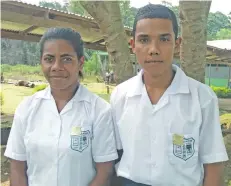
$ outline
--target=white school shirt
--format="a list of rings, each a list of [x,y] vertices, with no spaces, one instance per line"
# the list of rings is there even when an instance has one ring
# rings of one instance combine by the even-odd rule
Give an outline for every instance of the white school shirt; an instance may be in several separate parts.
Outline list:
[[[29,186],[88,186],[96,175],[95,162],[105,162],[114,160],[118,158],[115,140],[111,114],[110,104],[87,90],[84,86],[80,85],[78,90],[74,96],[59,114],[57,108],[49,87],[44,90],[37,93],[23,101],[18,107],[16,111],[5,154],[8,157],[12,159],[27,162],[28,169],[27,171]]]
[[[120,162],[116,165],[117,169],[117,175],[121,176],[139,183],[156,186],[201,186],[204,175],[203,164],[227,161],[228,159],[227,153],[224,145],[219,118],[218,100],[214,92],[206,85],[186,76],[184,72],[178,67],[173,64],[173,70],[177,72],[171,84],[156,105],[152,105],[148,96],[145,86],[142,81],[142,71],[136,76],[121,84],[116,87],[111,96],[111,103],[115,127],[117,146],[118,149],[123,149],[123,155]]]

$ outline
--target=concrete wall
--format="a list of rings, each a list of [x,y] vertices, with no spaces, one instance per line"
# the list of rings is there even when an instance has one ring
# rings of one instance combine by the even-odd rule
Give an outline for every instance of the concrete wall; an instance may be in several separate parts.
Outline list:
[[[231,79],[231,67],[226,66],[224,65],[216,65],[212,64],[211,67],[209,65],[211,64],[207,64],[205,71],[205,78],[209,78],[209,67],[210,69],[210,78],[219,79],[228,79],[230,77]],[[173,64],[177,64],[175,65],[180,66],[180,62],[178,58],[174,58],[173,63]],[[133,66],[134,70],[134,74],[138,73],[137,72],[136,70],[141,68],[140,67],[137,63],[137,67],[135,64]],[[133,62],[136,63],[135,60],[136,62],[135,56],[132,56]],[[230,76],[229,74],[230,72]],[[229,69],[230,68],[230,71]]]
[[[228,78],[231,77],[231,72],[230,72],[229,71],[229,67],[221,65],[219,66],[211,65],[211,66],[210,68],[209,63],[206,67],[205,74],[206,77],[209,77],[209,70],[210,72],[210,76],[211,78],[215,78],[228,79]],[[229,72],[230,74],[230,76],[229,76]]]

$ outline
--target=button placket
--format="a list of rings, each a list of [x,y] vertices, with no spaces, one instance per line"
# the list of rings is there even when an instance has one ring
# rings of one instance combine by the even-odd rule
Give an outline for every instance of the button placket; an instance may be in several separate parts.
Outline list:
[[[157,134],[156,125],[155,127],[156,120],[155,115],[157,115],[153,113],[151,117],[150,116],[151,121],[150,119],[151,126],[150,124],[150,129],[151,133],[150,131],[151,137],[150,135],[151,143],[151,182],[153,182],[156,176],[157,172],[157,160],[158,156],[157,151],[158,147],[157,146]]]

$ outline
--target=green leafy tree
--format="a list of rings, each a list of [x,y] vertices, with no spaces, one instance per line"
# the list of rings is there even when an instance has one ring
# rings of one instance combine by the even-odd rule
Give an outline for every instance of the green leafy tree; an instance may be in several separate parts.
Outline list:
[[[39,4],[41,6],[49,8],[58,10],[63,11],[68,11],[68,8],[66,4],[62,5],[58,2],[52,2],[40,1]]]
[[[209,13],[207,25],[208,39],[208,40],[221,39],[216,37],[217,33],[218,32],[222,29],[231,29],[231,23],[228,16],[227,16],[220,12],[215,12],[217,13]]]
[[[70,1],[68,5],[68,10],[73,13],[87,16],[90,16],[85,10],[82,6],[79,1]]]
[[[226,39],[231,39],[231,29],[228,29],[224,28],[220,30],[216,33],[215,39],[219,40]]]
[[[88,75],[98,75],[100,72],[100,66],[98,61],[97,54],[98,53],[94,52],[90,59],[87,61],[86,62],[84,65],[84,73]]]
[[[130,6],[130,1],[124,0],[122,1],[119,2],[119,3],[121,15],[123,24],[126,26],[131,27],[133,27],[133,24],[136,13],[137,13],[138,9],[135,8]]]

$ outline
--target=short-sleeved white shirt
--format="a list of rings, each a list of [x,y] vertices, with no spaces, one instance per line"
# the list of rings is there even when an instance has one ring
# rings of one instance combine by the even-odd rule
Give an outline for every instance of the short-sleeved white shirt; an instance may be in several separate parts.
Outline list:
[[[136,76],[121,84],[116,87],[111,96],[111,104],[112,108],[116,134],[117,148],[124,151],[120,162],[116,165],[117,169],[117,175],[121,176],[139,183],[156,186],[198,186],[202,185],[204,175],[203,164],[227,161],[228,159],[227,153],[224,145],[219,118],[218,100],[214,92],[206,85],[186,76],[184,72],[178,67],[173,64],[173,68],[176,72],[174,79],[157,104],[153,106],[148,96],[145,86],[142,81],[142,71]]]
[[[78,90],[74,96],[59,114],[57,108],[49,87],[42,91],[36,93],[23,101],[16,110],[14,119],[6,150],[4,155],[10,158],[21,161],[27,161],[28,168],[27,173],[29,186],[88,186],[96,174],[95,163],[100,162],[105,162],[114,160],[118,158],[112,121],[110,104],[105,101],[101,98],[87,90],[84,86],[80,85]]]

